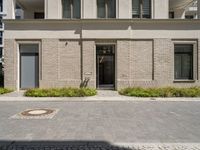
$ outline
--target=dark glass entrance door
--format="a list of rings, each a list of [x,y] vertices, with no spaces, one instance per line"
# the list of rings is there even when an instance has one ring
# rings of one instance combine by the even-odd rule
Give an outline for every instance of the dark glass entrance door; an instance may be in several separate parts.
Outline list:
[[[115,55],[114,46],[112,45],[107,45],[105,46],[97,46],[97,88],[109,89],[113,89],[115,85]]]

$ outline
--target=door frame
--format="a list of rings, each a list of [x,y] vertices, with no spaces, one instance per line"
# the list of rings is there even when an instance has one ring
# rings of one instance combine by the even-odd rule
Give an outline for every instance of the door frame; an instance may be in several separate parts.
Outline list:
[[[23,90],[21,88],[20,90],[21,78],[20,80],[21,76],[21,65],[20,67],[21,63],[21,59],[20,61],[21,57],[20,50],[20,45],[23,44],[38,44],[38,59],[39,69],[38,67],[39,73],[38,71],[39,75],[39,82],[38,80],[39,84],[39,88],[40,86],[40,81],[42,76],[41,71],[42,66],[41,65],[41,60],[42,62],[41,55],[41,41],[37,40],[31,40],[25,41],[25,40],[23,41],[19,40],[21,41],[17,41],[17,84],[16,82],[17,88],[16,86],[17,91]]]
[[[111,88],[111,90],[115,90],[116,88],[116,84],[117,86],[116,82],[117,74],[115,73],[117,73],[116,69],[117,71],[116,66],[116,56],[117,50],[116,43],[96,43],[95,46],[95,71],[96,77],[96,81],[95,85],[96,83],[96,88],[99,89],[103,89],[105,88],[100,88],[99,85],[99,77],[98,77],[99,75],[97,73],[98,67],[97,60],[98,62],[97,55],[97,46],[105,46],[103,45],[108,46],[113,46],[114,50],[114,54],[112,55],[110,55],[114,57],[113,61],[114,69],[113,74],[114,72],[113,77],[114,79],[113,84],[113,88]]]
[[[38,72],[37,72],[39,75],[39,52],[35,53],[20,53],[20,61],[19,59],[20,63],[20,80],[18,81],[20,81],[19,85],[21,90],[26,90],[26,88],[22,88],[21,85],[22,87],[22,77],[21,73],[22,69],[22,56],[38,56],[38,64],[37,62],[38,68]],[[37,85],[38,83],[38,87],[39,85],[39,79],[37,76],[38,80],[37,83],[38,82]],[[36,81],[36,77],[35,75],[35,79]],[[37,86],[36,88],[38,88]]]

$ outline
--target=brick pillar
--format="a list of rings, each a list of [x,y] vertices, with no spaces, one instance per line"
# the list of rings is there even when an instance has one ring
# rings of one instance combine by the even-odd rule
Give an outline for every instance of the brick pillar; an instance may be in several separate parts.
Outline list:
[[[5,39],[4,48],[4,63],[5,61],[4,70],[4,85],[6,88],[10,88],[14,90],[18,89],[17,88],[17,67],[18,63],[17,52],[17,45],[14,39]]]
[[[96,58],[95,54],[96,56],[95,42],[93,41],[83,41],[82,46],[82,82],[88,78],[89,78],[88,87],[91,87],[96,88],[96,68],[95,70],[96,66]]]

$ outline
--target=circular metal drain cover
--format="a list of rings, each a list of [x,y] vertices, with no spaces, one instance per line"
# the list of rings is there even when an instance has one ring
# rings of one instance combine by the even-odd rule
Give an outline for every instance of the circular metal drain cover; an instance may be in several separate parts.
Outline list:
[[[27,110],[21,113],[21,115],[26,116],[41,116],[48,115],[54,112],[54,110],[48,109],[30,109],[32,110]]]

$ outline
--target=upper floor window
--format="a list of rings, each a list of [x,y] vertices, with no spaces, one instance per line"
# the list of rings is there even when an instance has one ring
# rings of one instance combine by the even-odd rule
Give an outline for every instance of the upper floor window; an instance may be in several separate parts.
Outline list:
[[[151,0],[132,0],[132,18],[151,18]]]
[[[3,43],[3,33],[4,32],[0,31],[0,45],[4,44]]]
[[[34,15],[34,19],[44,19],[44,12],[35,12]]]
[[[0,0],[0,12],[3,12],[3,0]]]
[[[169,13],[169,17],[170,19],[175,17],[174,11],[170,11]]]
[[[81,10],[80,12],[81,7],[80,0],[62,0],[63,6],[63,18],[75,18],[79,19],[81,15]]]
[[[97,17],[100,18],[116,18],[116,0],[97,0]]]
[[[1,15],[0,17],[0,29],[2,29],[3,28],[2,17]]]

